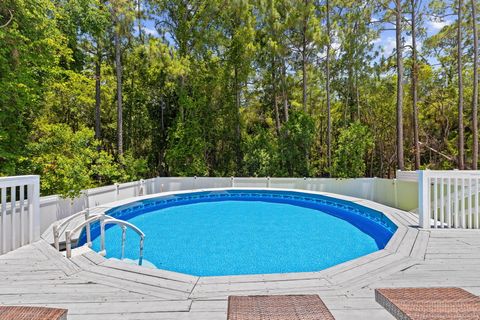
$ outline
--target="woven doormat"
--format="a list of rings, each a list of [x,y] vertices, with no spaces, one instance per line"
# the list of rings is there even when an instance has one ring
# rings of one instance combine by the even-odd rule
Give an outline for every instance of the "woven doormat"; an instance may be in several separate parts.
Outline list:
[[[230,296],[228,299],[228,320],[333,320],[334,318],[328,309],[318,295],[266,295],[262,296]]]
[[[480,298],[477,296],[460,288],[449,287],[445,288],[398,288],[376,289],[375,294],[376,301],[381,305],[395,317],[401,320],[480,320]]]
[[[0,306],[0,320],[67,320],[67,310],[63,309],[51,308],[39,307],[17,306]]]

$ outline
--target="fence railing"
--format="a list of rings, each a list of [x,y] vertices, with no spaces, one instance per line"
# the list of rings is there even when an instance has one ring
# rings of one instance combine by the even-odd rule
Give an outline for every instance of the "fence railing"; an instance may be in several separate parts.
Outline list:
[[[418,172],[419,189],[418,196],[419,205],[420,225],[423,228],[459,228],[480,229],[480,171],[459,171],[461,170],[439,171],[422,170]]]
[[[418,180],[418,175],[417,171],[405,171],[397,170],[396,175],[396,177],[398,180],[407,181],[417,182]]]
[[[234,187],[283,188],[335,193],[370,200],[393,207],[409,211],[418,208],[417,183],[412,181],[405,181],[394,179],[369,178],[347,179],[313,178],[282,178],[264,177],[260,178],[240,177],[158,177],[149,179],[85,190],[79,197],[72,199],[65,199],[58,196],[41,197],[41,228],[43,233],[53,222],[70,216],[81,211],[108,203],[138,196],[170,191],[175,191],[199,189]]]
[[[39,201],[40,197],[39,188],[39,176],[22,176],[0,177],[0,226],[0,255],[28,244],[40,239],[40,214]]]
[[[397,173],[398,179],[365,178],[351,179],[305,178],[276,178],[214,177],[161,177],[85,190],[80,196],[73,199],[66,199],[56,196],[39,197],[39,176],[17,176],[0,178],[0,254],[13,250],[23,245],[31,243],[39,239],[40,233],[44,231],[54,222],[84,210],[112,202],[138,196],[170,191],[230,187],[284,188],[326,192],[366,199],[403,210],[412,211],[418,208],[420,219],[420,226],[424,228],[480,228],[480,171],[427,171]]]

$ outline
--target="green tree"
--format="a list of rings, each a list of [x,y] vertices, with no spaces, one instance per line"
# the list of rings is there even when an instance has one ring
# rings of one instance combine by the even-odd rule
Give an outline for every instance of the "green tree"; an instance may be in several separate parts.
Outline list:
[[[41,189],[43,194],[60,194],[65,197],[76,197],[82,190],[95,186],[97,179],[106,184],[126,180],[118,164],[113,161],[113,157],[104,151],[97,152],[98,141],[94,139],[94,131],[81,126],[75,133],[67,124],[50,124],[39,119],[35,124],[32,140],[27,146],[31,157],[23,159],[31,173],[41,174]]]
[[[307,155],[313,144],[315,130],[314,121],[311,116],[300,111],[296,111],[290,113],[289,121],[286,122],[282,128],[281,137],[279,140],[279,145],[282,167],[284,171],[282,175],[295,176],[310,176],[310,171],[309,160]]]
[[[50,0],[7,0],[0,3],[0,44],[0,174],[19,174],[19,157],[29,154],[24,145],[31,131],[31,124],[39,113],[41,109],[43,96],[46,88],[46,83],[60,71],[59,63],[71,61],[71,53],[66,44],[66,38],[60,31],[57,24],[57,9]]]
[[[366,171],[365,158],[368,152],[370,152],[373,145],[373,139],[368,128],[357,121],[350,124],[348,128],[342,129],[339,136],[337,146],[334,155],[332,171],[332,176],[342,178],[355,178],[364,176]]]

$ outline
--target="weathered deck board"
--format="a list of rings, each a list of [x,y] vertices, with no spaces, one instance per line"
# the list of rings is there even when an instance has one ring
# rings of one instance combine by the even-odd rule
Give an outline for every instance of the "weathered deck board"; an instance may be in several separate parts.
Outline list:
[[[149,286],[153,286],[158,288],[162,288],[173,292],[171,293],[175,295],[175,291],[182,293],[190,293],[195,285],[190,283],[181,282],[149,275],[134,272],[126,270],[121,270],[107,267],[102,265],[99,265],[94,267],[90,267],[89,270],[90,272],[110,278],[113,278],[113,282],[119,279]]]
[[[425,253],[428,247],[429,237],[430,233],[426,231],[419,231],[415,242],[410,253],[411,257],[423,260],[425,259]]]
[[[193,284],[197,283],[198,277],[159,269],[149,269],[133,265],[127,265],[119,261],[111,260],[106,260],[100,265],[113,269],[124,270],[153,277],[162,278],[168,280],[186,283]]]
[[[139,284],[132,281],[125,280],[116,278],[112,278],[87,271],[83,271],[75,276],[85,280],[89,280],[93,282],[101,284],[107,287],[116,288],[120,290],[125,289],[129,291],[134,292],[167,300],[172,299],[181,299],[179,298],[187,299],[189,294],[185,293],[181,293],[163,288],[156,287],[152,285]]]

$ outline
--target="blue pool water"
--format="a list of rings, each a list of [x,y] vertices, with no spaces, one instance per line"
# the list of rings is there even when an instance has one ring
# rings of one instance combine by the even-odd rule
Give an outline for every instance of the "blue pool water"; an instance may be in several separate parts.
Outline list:
[[[230,191],[226,193],[208,193],[184,194],[177,197],[150,199],[117,208],[108,213],[120,219],[128,220],[146,233],[144,258],[158,268],[200,276],[256,274],[317,271],[374,252],[384,247],[396,229],[395,225],[381,213],[348,202],[326,197],[293,193],[251,191],[235,192]],[[121,229],[117,226],[106,229],[106,242],[107,256],[119,258],[121,254]],[[138,259],[139,237],[132,231],[127,231],[126,258]],[[93,250],[100,250],[100,240],[97,236],[93,242]],[[92,234],[98,236],[98,228],[93,227]]]

